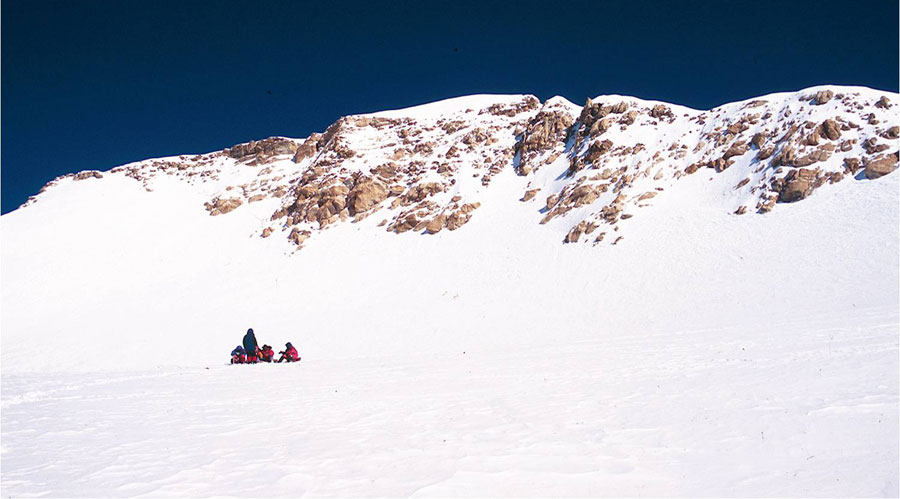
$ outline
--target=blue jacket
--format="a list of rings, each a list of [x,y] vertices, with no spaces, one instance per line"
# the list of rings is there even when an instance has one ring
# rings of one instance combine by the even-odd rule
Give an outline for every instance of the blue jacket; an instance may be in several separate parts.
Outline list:
[[[249,331],[245,335],[243,339],[243,346],[245,350],[249,354],[253,354],[258,349],[258,344],[254,333]]]

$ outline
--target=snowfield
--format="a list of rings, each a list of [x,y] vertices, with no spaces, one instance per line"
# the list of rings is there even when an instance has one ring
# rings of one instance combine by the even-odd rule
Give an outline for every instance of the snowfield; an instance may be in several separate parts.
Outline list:
[[[471,220],[454,232],[393,234],[377,228],[381,215],[328,227],[298,250],[286,237],[259,238],[278,202],[269,198],[212,218],[203,207],[212,192],[170,176],[155,178],[149,190],[125,175],[58,184],[32,204],[2,217],[2,422],[0,453],[3,497],[384,496],[790,496],[900,496],[900,382],[900,262],[898,244],[900,189],[896,172],[870,181],[863,176],[824,186],[799,203],[781,204],[768,214],[733,215],[738,164],[721,174],[707,168],[681,178],[614,230],[625,237],[615,245],[561,244],[572,223],[556,220],[541,226],[536,205],[517,201],[538,179],[547,190],[562,181],[563,163],[547,163],[535,179],[506,168],[493,175]],[[249,326],[277,351],[291,340],[304,360],[294,365],[228,366],[228,354]],[[412,109],[424,116],[460,106],[444,103]],[[498,101],[478,95],[479,106]]]

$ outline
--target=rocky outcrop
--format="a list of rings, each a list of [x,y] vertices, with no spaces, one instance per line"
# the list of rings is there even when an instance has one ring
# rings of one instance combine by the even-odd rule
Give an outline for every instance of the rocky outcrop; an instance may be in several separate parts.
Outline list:
[[[830,101],[834,96],[834,92],[830,90],[824,90],[816,92],[813,98],[813,103],[816,105],[821,105],[826,103]]]
[[[211,217],[212,216],[221,215],[232,211],[243,204],[243,201],[239,198],[215,198],[211,201],[204,204]]]
[[[104,178],[101,172],[94,170],[89,171],[83,171],[78,173],[73,176],[73,180],[78,181],[84,180],[92,178]]]
[[[520,135],[520,140],[516,141],[515,151],[519,156],[517,171],[520,175],[527,175],[541,167],[542,162],[536,162],[535,158],[546,152],[564,148],[567,139],[575,119],[570,113],[564,110],[547,109],[540,112],[526,125],[525,129]],[[559,155],[547,157],[544,162],[552,162]]]
[[[776,180],[773,186],[775,191],[779,194],[778,198],[779,202],[791,203],[801,200],[809,196],[816,188],[820,187],[823,183],[822,175],[820,170],[812,170],[801,168],[796,170],[792,170],[782,179]]]
[[[264,163],[277,156],[289,155],[293,155],[297,152],[298,147],[295,141],[289,139],[278,137],[272,137],[265,139],[236,145],[226,149],[222,152],[229,157],[239,161],[254,164]]]
[[[355,216],[361,213],[369,210],[386,199],[388,195],[388,191],[380,182],[366,178],[360,181],[348,192],[347,199],[347,203],[350,215]]]
[[[895,152],[894,154],[879,156],[868,161],[866,164],[864,172],[866,178],[871,179],[879,178],[898,169],[898,153]]]
[[[517,208],[533,214],[535,223],[550,224],[569,245],[618,241],[620,230],[640,221],[642,215],[685,182],[727,190],[727,213],[768,212],[779,203],[799,202],[829,184],[883,176],[896,171],[900,131],[887,96],[849,88],[840,90],[823,89],[732,104],[705,111],[617,96],[590,99],[580,108],[558,97],[542,105],[535,97],[499,97],[488,106],[482,96],[450,112],[409,111],[344,117],[302,141],[276,137],[236,145],[223,151],[204,155],[163,158],[121,166],[107,173],[88,171],[57,178],[41,191],[59,182],[123,175],[151,190],[158,176],[173,176],[191,184],[206,184],[211,200],[204,204],[210,215],[219,216],[242,206],[270,222],[260,233],[266,239],[277,233],[299,246],[338,223],[361,223],[374,216],[371,225],[396,233],[434,234],[461,229],[474,215],[495,176],[510,168],[521,178],[509,177],[519,190],[511,197],[526,202]]]

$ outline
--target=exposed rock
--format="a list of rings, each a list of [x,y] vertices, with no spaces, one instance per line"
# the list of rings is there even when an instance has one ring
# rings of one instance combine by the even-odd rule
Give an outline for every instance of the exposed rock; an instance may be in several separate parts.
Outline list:
[[[354,216],[359,213],[367,211],[387,198],[388,192],[386,188],[379,182],[371,179],[364,179],[356,184],[353,189],[348,192],[347,201],[350,215]]]
[[[227,213],[239,207],[244,202],[239,198],[228,198],[224,199],[220,198],[215,198],[210,202],[205,203],[205,206],[211,216],[215,216]]]
[[[875,107],[884,109],[888,109],[892,107],[892,105],[889,99],[885,96],[883,96],[875,103]]]
[[[73,179],[75,181],[79,181],[91,178],[104,178],[100,171],[93,170],[88,171],[84,171],[74,174]]]
[[[446,228],[452,231],[459,228],[470,220],[472,212],[480,206],[480,203],[475,202],[463,205],[458,211],[455,211],[448,216],[446,222]]]
[[[742,143],[737,143],[726,151],[723,156],[723,159],[726,160],[730,159],[731,157],[738,156],[745,154],[749,149],[749,145]]]
[[[875,179],[893,172],[898,168],[898,153],[896,152],[889,155],[884,155],[867,162],[864,172],[865,176],[870,179]]]
[[[854,175],[862,168],[859,158],[844,158],[844,172],[849,174]]]
[[[603,141],[597,140],[593,141],[585,154],[585,160],[589,162],[596,162],[598,158],[611,150],[614,144],[608,139],[601,140]]]
[[[289,235],[289,240],[298,246],[302,246],[303,242],[311,236],[311,232],[307,230],[302,230],[296,227],[294,227]]]
[[[533,164],[535,157],[544,152],[549,151],[565,143],[570,128],[574,122],[574,118],[566,112],[552,110],[540,112],[533,118],[529,122],[515,146],[515,151],[520,154],[518,174],[526,175],[541,165]]]
[[[662,104],[657,104],[651,109],[649,114],[652,118],[659,119],[667,118],[671,119],[675,117],[672,111],[669,107]]]
[[[787,203],[799,201],[807,197],[817,188],[822,185],[821,174],[819,170],[802,169],[790,170],[783,180],[777,181],[776,188],[779,193],[778,201]]]
[[[881,134],[882,137],[889,140],[895,140],[900,138],[900,127],[896,126],[893,126]]]
[[[400,205],[407,205],[419,202],[437,193],[443,192],[445,188],[442,184],[435,182],[430,182],[413,185],[400,199]]]
[[[559,199],[559,195],[555,194],[547,197],[545,206],[547,210],[550,210],[555,206]]]
[[[426,232],[430,234],[435,234],[441,231],[444,227],[446,223],[446,215],[441,214],[428,222],[425,228]]]
[[[564,243],[573,243],[578,241],[580,237],[584,232],[586,228],[587,224],[587,220],[583,220],[580,222],[569,231],[564,239]]]
[[[813,98],[814,105],[821,105],[826,103],[832,99],[834,95],[833,91],[829,90],[823,90],[817,92]]]
[[[523,98],[523,100],[513,104],[495,104],[490,106],[486,111],[490,114],[500,116],[514,117],[520,113],[537,109],[540,105],[540,100],[533,96],[529,95]]]
[[[831,153],[824,149],[818,149],[806,155],[793,159],[792,166],[797,167],[805,167],[818,162],[827,160]]]
[[[835,121],[831,119],[827,119],[821,124],[822,132],[828,139],[833,141],[839,139],[841,136],[841,132],[840,128]]]
[[[867,154],[873,155],[885,151],[891,147],[887,144],[877,144],[877,137],[872,137],[865,141],[863,145]]]
[[[761,161],[767,159],[772,156],[774,150],[774,146],[767,146],[760,149],[757,154],[756,158]]]
[[[319,150],[319,142],[322,138],[322,134],[314,133],[298,147],[292,159],[293,163],[299,163],[305,159],[313,157]]]
[[[765,141],[766,135],[760,132],[755,134],[752,138],[750,142],[753,146],[755,146],[758,150],[762,149]]]
[[[531,201],[529,200],[533,199],[540,190],[541,189],[532,189],[526,191],[521,200],[524,202]]]
[[[771,211],[774,207],[778,199],[777,195],[766,197],[762,197],[757,205],[757,209],[759,213],[763,214]]]
[[[289,139],[278,137],[272,137],[265,139],[236,145],[230,148],[224,150],[224,153],[231,158],[241,161],[252,159],[264,159],[281,155],[294,155],[298,148],[297,144],[293,141]]]

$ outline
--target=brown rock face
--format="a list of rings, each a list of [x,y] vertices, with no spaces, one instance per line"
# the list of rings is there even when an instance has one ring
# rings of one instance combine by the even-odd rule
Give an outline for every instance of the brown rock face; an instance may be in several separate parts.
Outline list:
[[[829,151],[825,149],[818,149],[808,154],[797,158],[792,161],[792,165],[795,167],[803,167],[811,165],[818,162],[827,160],[830,155]]]
[[[525,192],[522,199],[523,202],[526,202],[534,198],[539,191],[541,189],[533,189]]]
[[[826,103],[834,97],[834,93],[830,90],[825,90],[821,91],[818,91],[815,95],[813,99],[815,105],[821,105]]]
[[[898,153],[895,153],[877,158],[868,162],[864,171],[865,176],[870,179],[875,179],[893,172],[898,169]]]
[[[216,198],[209,202],[205,203],[205,207],[209,212],[211,217],[227,213],[239,207],[244,202],[239,198],[228,198],[226,199]]]
[[[459,208],[459,210],[452,213],[447,217],[445,226],[452,231],[461,227],[468,222],[471,217],[474,210],[481,206],[477,201],[476,203],[468,203]]]
[[[891,147],[887,144],[877,144],[877,138],[871,137],[863,143],[863,145],[867,153],[871,155],[879,153],[885,151]]]
[[[388,192],[384,185],[377,181],[369,179],[364,179],[357,183],[355,187],[351,189],[347,197],[347,201],[349,212],[351,216],[367,211],[383,201],[387,198]]]
[[[265,159],[273,156],[284,155],[294,155],[299,147],[292,141],[284,138],[276,137],[272,137],[258,141],[252,141],[243,144],[239,144],[224,150],[224,153],[230,157],[241,161],[255,159]]]
[[[521,140],[516,143],[516,152],[520,153],[520,161],[518,171],[521,175],[526,175],[541,165],[534,164],[534,158],[543,152],[548,151],[564,143],[568,136],[569,130],[575,119],[567,113],[560,111],[541,111],[534,118],[530,120],[523,133]]]
[[[820,178],[820,170],[801,169],[795,170],[791,170],[785,178],[781,182],[780,190],[778,200],[786,203],[799,201],[807,197],[818,187],[822,185],[822,181]]]
[[[314,133],[298,147],[292,159],[293,163],[299,163],[305,159],[313,157],[319,151],[320,145],[319,143],[323,135],[316,133]]]
[[[742,155],[746,153],[749,149],[749,145],[745,144],[736,144],[728,149],[723,155],[723,159],[727,160],[733,157]]]
[[[849,174],[854,175],[862,168],[859,158],[844,158],[844,172]]]
[[[307,230],[301,230],[295,226],[289,236],[289,240],[293,242],[298,246],[302,246],[303,242],[311,236],[311,232]]]
[[[92,171],[83,171],[76,174],[72,177],[75,181],[79,181],[91,178],[104,178],[100,171],[90,170]]]
[[[763,160],[767,159],[773,155],[775,149],[774,146],[767,146],[760,149],[757,155],[757,160]]]
[[[424,229],[430,234],[435,234],[441,231],[444,227],[446,223],[446,216],[442,214],[429,221]]]
[[[762,149],[765,142],[766,137],[764,133],[756,133],[752,138],[750,142],[759,150]]]
[[[652,118],[659,119],[670,119],[675,118],[670,107],[660,104],[653,106],[649,114]]]
[[[885,109],[889,109],[892,105],[889,100],[886,96],[882,96],[875,104],[875,107]]]
[[[823,135],[825,135],[828,139],[833,141],[838,140],[841,136],[841,132],[840,127],[834,120],[828,119],[823,122],[821,126]]]
[[[577,242],[582,234],[584,233],[587,226],[587,221],[583,220],[570,230],[564,239],[564,243],[572,243]]]

